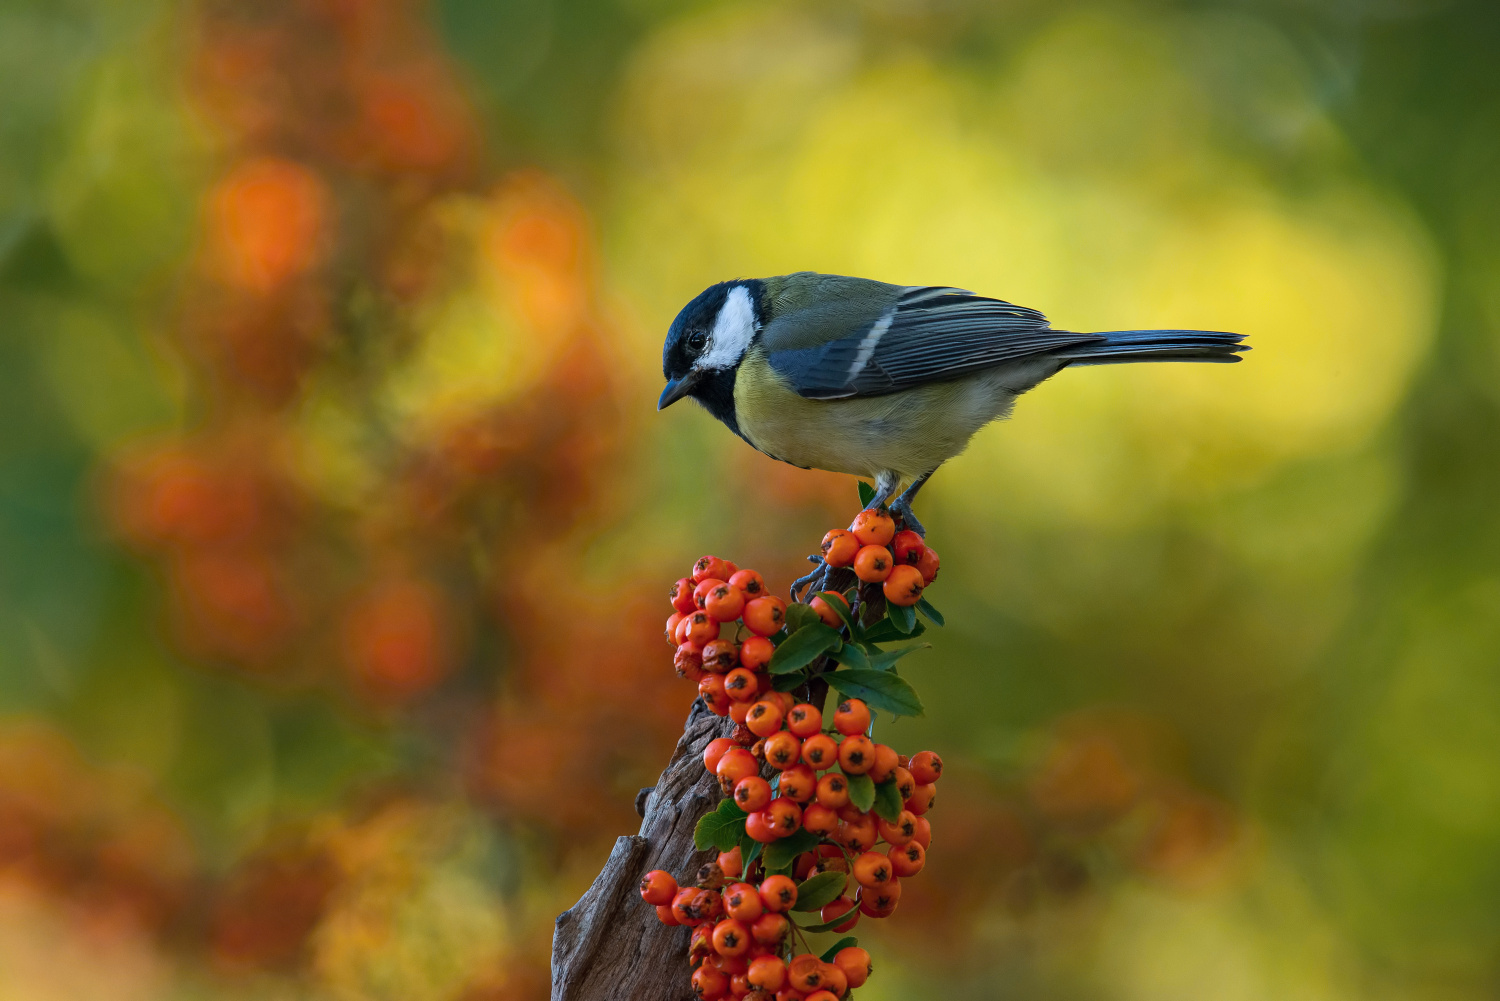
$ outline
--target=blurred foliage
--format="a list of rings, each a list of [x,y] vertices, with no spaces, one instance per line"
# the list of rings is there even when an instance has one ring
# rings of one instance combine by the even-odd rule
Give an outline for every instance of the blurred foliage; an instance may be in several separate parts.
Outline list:
[[[944,629],[934,651],[904,662],[929,711],[883,736],[949,760],[932,864],[874,948],[881,974],[861,998],[1482,998],[1500,982],[1500,516],[1500,82],[1500,7],[1426,0],[744,4],[649,0],[271,0],[7,0],[0,16],[0,999],[545,997],[551,919],[585,887],[669,752],[687,704],[659,642],[663,587],[707,550],[786,583],[816,539],[854,507],[848,479],[773,464],[691,409],[653,413],[661,333],[679,305],[713,280],[807,268],[970,287],[1049,310],[1060,327],[1192,325],[1248,332],[1256,349],[1244,365],[1085,369],[1041,388],[927,488],[923,516],[944,559]]]

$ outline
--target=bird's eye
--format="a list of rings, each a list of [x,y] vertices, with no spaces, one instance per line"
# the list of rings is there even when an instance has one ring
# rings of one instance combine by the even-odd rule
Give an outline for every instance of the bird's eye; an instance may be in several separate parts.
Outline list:
[[[690,351],[697,353],[703,349],[706,343],[707,337],[706,333],[699,331],[691,334],[687,340],[687,345]]]

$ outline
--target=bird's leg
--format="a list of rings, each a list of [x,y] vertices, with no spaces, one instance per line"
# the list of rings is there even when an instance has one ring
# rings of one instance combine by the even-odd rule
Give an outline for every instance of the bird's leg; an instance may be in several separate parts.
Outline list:
[[[911,506],[912,500],[921,488],[933,475],[934,470],[917,478],[891,505],[890,509],[892,516],[903,523],[907,529],[925,538],[925,530],[912,511]]]
[[[895,492],[899,479],[895,473],[888,471],[882,471],[876,476],[874,492],[869,503],[865,506],[864,510],[880,510],[885,508],[891,497]],[[851,531],[854,526],[850,525]]]

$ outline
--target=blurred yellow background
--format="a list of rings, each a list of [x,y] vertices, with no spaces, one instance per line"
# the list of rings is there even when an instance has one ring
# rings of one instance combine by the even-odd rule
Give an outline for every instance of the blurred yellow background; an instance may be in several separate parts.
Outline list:
[[[1071,371],[1028,396],[924,491],[921,513],[945,570],[932,595],[950,624],[903,666],[929,711],[884,733],[905,751],[931,746],[949,762],[930,866],[885,927],[860,929],[878,972],[860,998],[1479,1000],[1500,985],[1500,493],[1500,8],[1475,0],[1176,0],[721,3],[686,0],[0,0],[0,999],[529,999],[546,997],[551,920],[585,888],[668,755],[692,697],[659,641],[667,585],[707,551],[759,568],[782,592],[822,534],[857,506],[852,480],[772,463],[691,406],[656,414],[661,338],[678,307],[713,281],[807,269],[968,288],[1045,310],[1060,328],[1197,327],[1245,332],[1254,348],[1242,366],[1122,366]]]

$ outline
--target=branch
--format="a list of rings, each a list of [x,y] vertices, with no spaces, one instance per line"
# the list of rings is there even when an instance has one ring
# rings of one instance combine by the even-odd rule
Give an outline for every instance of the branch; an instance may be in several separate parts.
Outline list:
[[[695,700],[674,753],[655,787],[646,795],[639,835],[619,837],[602,871],[576,904],[556,919],[552,958],[552,1001],[678,1001],[688,994],[685,974],[690,928],[663,926],[653,908],[641,902],[638,881],[649,870],[662,869],[679,876],[693,873],[714,854],[695,850],[692,837],[698,820],[722,798],[713,775],[703,769],[702,754],[711,739],[732,734],[734,724],[707,711],[700,700]]]

